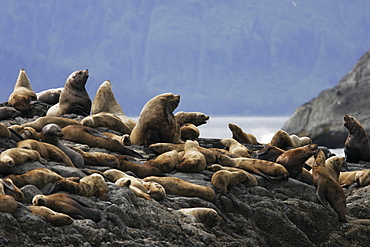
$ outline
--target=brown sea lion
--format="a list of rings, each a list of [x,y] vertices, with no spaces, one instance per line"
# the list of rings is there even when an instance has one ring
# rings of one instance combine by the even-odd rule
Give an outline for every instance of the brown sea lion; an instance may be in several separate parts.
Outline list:
[[[154,151],[161,154],[162,153],[169,151],[175,150],[178,152],[184,151],[185,143],[180,144],[168,143],[155,143],[150,145],[149,148]]]
[[[5,120],[10,118],[14,118],[21,115],[21,112],[14,108],[15,107],[11,107],[3,106],[5,107],[0,107],[0,120]]]
[[[180,155],[179,154],[176,150],[172,150],[161,154],[152,159],[145,162],[144,165],[147,165],[152,166],[157,168],[164,173],[166,173],[172,171],[175,167],[176,165],[180,163],[181,159]]]
[[[181,160],[181,162],[176,165],[176,169],[179,171],[186,172],[199,172],[205,169],[207,164],[205,156],[198,150],[197,146],[199,146],[199,144],[195,141],[188,140],[185,142],[184,153],[184,154]]]
[[[115,115],[120,118],[125,125],[129,127],[130,131],[130,133],[136,124],[136,121],[135,121],[127,116],[126,116],[121,107],[115,98],[115,97],[112,90],[112,85],[110,81],[106,79],[100,86],[96,93],[94,100],[93,99],[91,110],[92,114],[96,114],[102,112],[106,112],[111,113]]]
[[[60,117],[55,117],[48,116],[44,117],[41,117],[32,122],[30,122],[20,125],[14,125],[9,128],[11,128],[17,131],[21,131],[23,128],[27,127],[31,127],[36,130],[34,131],[40,132],[45,125],[50,124],[55,124],[62,128],[69,125],[80,125],[82,124],[78,121],[72,119]]]
[[[348,168],[344,157],[333,156],[326,159],[325,164],[325,168],[327,169],[328,173],[334,180],[338,182],[339,176],[341,171],[343,167],[347,167]]]
[[[173,177],[161,177],[152,176],[142,179],[146,182],[154,182],[158,183],[163,186],[167,194],[179,195],[189,197],[198,197],[206,200],[211,201],[215,198],[215,194],[213,189],[208,186],[204,186],[191,183],[179,178]]]
[[[282,130],[278,130],[274,135],[271,140],[270,143],[271,146],[275,146],[282,149],[298,147],[304,146],[312,143],[312,140],[308,137],[299,137],[295,135],[289,135],[286,131]]]
[[[41,135],[40,137],[42,142],[45,142],[53,145],[57,147],[63,151],[70,159],[75,167],[79,168],[83,168],[84,166],[84,160],[81,154],[78,153],[72,149],[64,145],[64,144],[58,139],[63,137],[64,135],[61,128],[58,125],[54,124],[46,124],[41,131]]]
[[[244,157],[251,158],[251,155],[249,155],[253,152],[251,151],[243,145],[236,140],[232,138],[221,139],[221,143],[228,148],[231,153],[234,154],[241,155],[239,156]]]
[[[256,151],[252,152],[252,158],[260,159],[269,161],[276,162],[277,158],[284,152],[284,150],[274,146],[269,146],[265,147]]]
[[[40,189],[42,189],[46,184],[55,182],[55,181],[64,179],[64,178],[55,172],[49,169],[45,168],[37,168],[20,175],[9,175],[5,178],[11,179],[16,186],[20,188],[26,185],[33,185]]]
[[[43,206],[35,206],[31,205],[27,207],[30,209],[32,213],[43,216],[47,222],[49,222],[54,226],[56,226],[69,225],[73,223],[73,218],[68,215],[63,213],[59,213],[54,211],[47,207]]]
[[[136,152],[124,146],[117,141],[107,137],[95,129],[87,126],[81,126],[71,125],[63,128],[62,131],[63,134],[62,139],[85,144],[89,145],[91,147],[99,147],[107,149],[114,152],[118,152],[138,158],[142,158],[142,156]]]
[[[100,152],[85,152],[75,147],[71,146],[69,147],[83,156],[84,160],[84,164],[90,166],[104,166],[115,167],[119,165],[119,161],[116,157],[116,156],[111,154]]]
[[[59,88],[57,88],[45,90],[41,92],[36,93],[37,99],[39,101],[41,101],[50,105],[54,105],[58,103],[59,101],[60,95],[63,89],[63,87]]]
[[[293,148],[288,150],[283,153],[277,158],[276,163],[282,164],[288,171],[291,178],[295,178],[309,184],[312,184],[312,180],[310,178],[307,180],[303,181],[300,177],[303,171],[304,175],[310,176],[307,172],[303,170],[304,165],[308,158],[309,158],[317,153],[319,149],[318,148],[317,144],[310,144],[302,147]]]
[[[225,166],[229,166],[242,169],[249,172],[262,176],[268,179],[281,179],[288,180],[289,176],[289,172],[287,170],[283,165],[269,161],[262,160],[249,158],[231,158],[226,155],[220,155],[218,159],[221,165]]]
[[[175,95],[171,93],[164,93],[156,96],[147,102],[140,113],[136,126],[133,129],[130,135],[132,145],[144,145],[148,146],[154,143],[166,142],[173,143],[177,142],[181,144],[180,137],[180,128],[175,119],[173,112],[179,104],[180,100],[180,95]]]
[[[344,125],[348,131],[348,135],[344,145],[344,151],[347,162],[352,163],[356,163],[360,161],[370,161],[370,147],[369,140],[367,134],[365,130],[358,120],[353,117],[348,115],[344,115]]]
[[[1,123],[0,124],[0,138],[3,137],[11,139],[17,142],[18,142],[24,139],[18,132],[12,129],[7,127],[5,124]]]
[[[182,140],[188,140],[188,139],[192,140],[196,139],[200,136],[200,132],[198,128],[193,124],[189,123],[187,123],[180,127],[181,137]]]
[[[257,140],[257,139],[254,135],[245,133],[240,127],[235,124],[229,123],[228,126],[230,130],[232,133],[232,138],[239,142],[240,143],[250,144],[254,145],[258,145],[260,144]]]
[[[128,157],[124,155],[116,155],[119,161],[119,165],[115,168],[124,171],[130,171],[140,178],[144,178],[150,176],[164,176],[164,175],[158,168],[147,165],[142,164],[138,164],[130,161]]]
[[[38,140],[29,139],[27,139],[17,143],[17,147],[26,149],[35,150],[44,158],[48,160],[56,161],[57,162],[62,161],[66,166],[71,167],[75,167],[69,156],[58,147],[49,143],[37,141]]]
[[[88,126],[93,128],[100,127],[105,127],[111,130],[114,130],[119,132],[123,134],[130,134],[131,132],[131,128],[130,128],[124,123],[122,121],[119,117],[111,113],[104,112],[100,112],[86,117],[81,120],[81,124],[84,126]]]
[[[0,161],[7,163],[13,166],[21,165],[22,164],[28,161],[32,161],[36,160],[42,163],[41,157],[39,153],[35,150],[31,150],[20,148],[11,148],[4,151],[0,154]]]
[[[207,123],[207,120],[209,120],[209,116],[199,112],[184,112],[180,111],[182,112],[178,112],[174,115],[178,124],[181,126],[182,126],[187,123],[190,123],[196,125],[194,126],[199,126]]]
[[[316,189],[316,194],[321,204],[327,208],[328,208],[327,201],[330,205],[338,215],[339,221],[343,223],[347,223],[346,214],[346,197],[344,192],[339,183],[334,180],[329,174],[325,168],[325,160],[326,158],[324,153],[320,150],[316,155],[315,162],[312,168],[313,172],[313,183]]]
[[[31,102],[37,100],[37,98],[36,94],[33,90],[28,77],[24,69],[21,69],[18,76],[14,89],[12,93],[9,97],[8,102],[9,105],[20,111],[23,111],[28,110]]]
[[[25,139],[30,139],[37,140],[37,141],[41,140],[41,134],[34,129],[35,128],[29,127],[25,127],[21,129],[18,133]]]
[[[11,179],[7,178],[3,178],[2,181],[3,187],[1,193],[5,193],[5,195],[7,195],[11,196],[18,202],[23,202],[24,198],[24,195],[22,191],[15,185]]]
[[[217,211],[211,208],[199,207],[196,207],[192,208],[182,208],[178,210],[182,213],[187,215],[191,215],[196,220],[194,221],[198,223],[202,223],[205,225],[209,227],[214,227],[218,222],[222,220],[222,218],[218,215]]]
[[[12,187],[12,183],[9,183],[8,181],[0,179],[0,212],[14,213],[16,211],[18,206],[16,200],[10,195],[6,195],[6,191],[5,193],[6,188]]]
[[[343,187],[348,187],[352,185],[353,184],[355,184],[362,187],[366,186],[370,184],[370,169],[362,169],[364,170],[354,171],[340,172],[340,174],[338,180],[339,184]]]
[[[102,132],[102,134],[103,134],[109,138],[116,140],[121,144],[124,146],[131,146],[131,144],[130,135],[128,134],[123,134],[122,136],[107,132]]]
[[[87,68],[86,70],[80,71],[76,71],[71,74],[67,79],[63,89],[60,95],[59,102],[51,107],[46,114],[48,116],[62,116],[62,115],[74,113],[78,115],[87,116],[90,114],[91,106],[91,100],[86,90],[85,85],[89,76]]]

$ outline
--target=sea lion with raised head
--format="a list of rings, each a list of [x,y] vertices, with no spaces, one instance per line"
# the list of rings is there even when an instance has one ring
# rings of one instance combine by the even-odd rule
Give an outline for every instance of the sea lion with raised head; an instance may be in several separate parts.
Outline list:
[[[125,125],[129,127],[130,131],[133,129],[136,124],[136,121],[135,121],[127,116],[126,116],[117,100],[116,100],[112,90],[112,86],[111,81],[107,80],[102,83],[97,91],[94,99],[93,100],[91,110],[92,114],[96,114],[102,112],[106,112],[111,113],[115,115],[120,118]]]
[[[257,145],[261,144],[257,141],[257,139],[254,135],[245,133],[242,129],[242,128],[235,124],[229,123],[228,126],[230,130],[232,133],[232,138],[239,142],[240,143],[250,144],[255,145]]]
[[[9,105],[20,111],[24,111],[29,109],[31,101],[33,101],[37,100],[37,98],[36,94],[33,90],[28,77],[24,69],[21,69],[20,71],[15,85],[13,91],[9,97],[8,102]]]
[[[172,143],[182,143],[180,139],[180,127],[177,123],[173,113],[180,101],[180,95],[175,95],[171,93],[164,93],[166,94],[161,94],[154,97],[145,104],[141,111],[136,125],[133,129],[130,135],[132,145],[144,145],[148,146],[155,143],[165,142]]]
[[[326,158],[324,153],[320,149],[315,156],[315,162],[312,168],[313,174],[313,183],[316,189],[316,195],[320,202],[324,207],[328,208],[327,201],[334,210],[337,214],[340,222],[344,223],[348,223],[346,216],[346,197],[344,192],[339,183],[334,180],[329,174],[324,166],[325,166],[325,160]]]
[[[87,68],[86,70],[80,71],[76,71],[72,73],[67,79],[63,89],[60,95],[59,102],[48,109],[46,115],[49,116],[62,116],[62,115],[74,113],[78,115],[87,116],[90,114],[91,106],[91,100],[86,90],[85,85],[89,76]]]
[[[184,112],[180,111],[175,114],[174,115],[178,124],[181,126],[182,126],[187,123],[190,123],[196,125],[194,126],[199,126],[207,123],[207,120],[209,120],[209,116],[208,116],[203,113],[199,112]]]
[[[344,151],[347,162],[352,163],[356,163],[360,161],[370,161],[370,145],[369,140],[367,134],[365,130],[359,121],[353,117],[348,115],[344,115],[344,125],[348,131],[348,135],[345,142],[344,147]]]
[[[194,221],[198,223],[202,223],[205,225],[209,227],[214,227],[218,222],[222,220],[222,218],[218,215],[217,211],[211,208],[199,207],[196,207],[192,208],[182,208],[178,210],[182,213],[187,215],[191,215],[196,220]]]

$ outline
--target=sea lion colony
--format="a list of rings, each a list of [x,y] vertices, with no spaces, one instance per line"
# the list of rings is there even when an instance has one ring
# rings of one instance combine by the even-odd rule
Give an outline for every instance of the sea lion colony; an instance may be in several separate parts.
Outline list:
[[[370,182],[368,171],[359,171],[351,173],[339,172],[337,180],[329,178],[325,169],[325,157],[316,144],[312,144],[308,137],[298,137],[279,130],[269,144],[260,144],[252,134],[247,134],[236,124],[229,123],[232,138],[217,141],[220,148],[201,147],[197,141],[198,136],[197,126],[204,124],[210,117],[200,112],[185,112],[173,113],[180,101],[180,96],[167,93],[159,95],[148,101],[136,122],[126,116],[115,99],[111,89],[111,83],[104,82],[97,92],[93,103],[84,88],[89,74],[87,70],[73,72],[68,78],[64,88],[43,92],[43,97],[48,104],[51,97],[57,99],[47,112],[47,116],[35,116],[26,123],[19,125],[6,125],[6,120],[21,115],[37,100],[25,71],[21,70],[13,93],[9,98],[8,104],[0,109],[1,130],[0,137],[9,139],[18,143],[17,147],[2,150],[0,157],[1,188],[0,211],[14,213],[16,205],[11,197],[22,203],[19,187],[33,185],[39,188],[45,195],[35,195],[30,211],[44,216],[52,225],[70,224],[74,220],[92,217],[97,223],[105,219],[111,220],[124,231],[124,219],[118,219],[111,215],[106,215],[97,209],[85,209],[89,207],[73,198],[73,194],[89,197],[94,196],[103,201],[109,201],[107,183],[113,183],[131,189],[135,195],[149,201],[162,201],[168,195],[177,195],[191,197],[198,197],[214,203],[220,196],[227,196],[231,187],[243,182],[247,186],[258,186],[257,177],[262,176],[267,182],[272,179],[284,180],[296,179],[318,188],[318,198],[320,203],[327,207],[325,198],[329,198],[330,205],[337,213],[341,223],[347,223],[344,193],[341,186],[367,186]],[[346,156],[357,161],[368,159],[366,151],[363,159],[354,149],[367,150],[369,146],[368,139],[359,122],[347,115],[343,118],[350,134],[346,143]],[[15,167],[28,164],[29,160],[37,160],[41,163],[52,161],[81,171],[81,177],[68,177],[46,168],[31,169],[21,175]],[[201,185],[171,176],[177,171],[193,173],[206,171],[211,172],[207,185]],[[221,219],[214,209],[194,209],[193,212],[212,212],[212,219],[206,217],[198,222],[212,222],[204,225],[212,227]],[[197,134],[182,136],[181,127],[190,126]],[[83,145],[100,147],[101,152],[89,152]],[[111,138],[111,136],[125,136],[125,142],[120,142]],[[99,108],[108,111],[113,108],[103,104],[115,105],[111,112],[99,112]],[[51,127],[55,128],[51,140],[45,135],[51,133]],[[309,166],[309,158],[314,159],[314,165]],[[342,197],[340,201],[332,200],[338,196]],[[71,141],[79,145],[73,146],[67,141]],[[34,133],[27,136],[25,131]],[[263,160],[264,155],[270,158]],[[93,212],[88,215],[86,210]],[[81,120],[70,119],[74,117]],[[89,113],[94,109],[94,114]]]

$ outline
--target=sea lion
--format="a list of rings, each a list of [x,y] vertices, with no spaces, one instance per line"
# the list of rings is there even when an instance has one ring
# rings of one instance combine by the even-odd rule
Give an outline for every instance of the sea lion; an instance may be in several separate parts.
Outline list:
[[[288,150],[283,153],[277,158],[276,163],[278,163],[284,166],[288,171],[291,178],[295,178],[302,181],[300,178],[300,176],[302,172],[307,174],[307,172],[302,170],[307,159],[314,155],[318,152],[318,145],[316,144],[310,144],[302,147],[293,148]],[[309,184],[312,184],[312,182],[309,178],[309,180],[303,181]]]
[[[175,150],[178,152],[184,151],[185,143],[180,144],[168,143],[154,143],[156,144],[152,144],[148,147],[152,150],[160,154],[165,152]]]
[[[32,161],[36,160],[42,163],[41,157],[39,153],[35,150],[31,150],[20,148],[11,148],[4,151],[0,154],[0,161],[10,164],[11,166],[15,166],[23,164],[28,161]]]
[[[124,171],[130,171],[140,178],[144,178],[148,176],[165,176],[158,168],[147,165],[142,164],[138,164],[130,161],[129,160],[128,156],[122,155],[116,155],[119,161],[119,165],[115,168]]]
[[[81,126],[71,125],[63,128],[62,130],[63,134],[62,139],[85,144],[89,145],[91,147],[99,147],[107,149],[114,152],[118,152],[138,158],[142,158],[142,156],[136,152],[124,146],[117,141],[109,138],[93,128],[86,126]]]
[[[18,202],[23,202],[24,198],[24,195],[22,191],[15,185],[11,179],[7,178],[3,178],[1,182],[3,186],[0,191],[0,194],[3,194],[11,196]]]
[[[112,90],[112,85],[110,81],[106,79],[100,86],[96,93],[94,100],[93,99],[91,110],[92,114],[96,114],[102,112],[106,112],[114,114],[122,120],[122,122],[130,128],[130,133],[136,124],[136,121],[135,121],[127,116],[126,116],[121,107],[115,98],[115,97]]]
[[[315,156],[315,162],[312,168],[313,172],[313,183],[316,189],[316,194],[320,202],[324,207],[328,208],[327,201],[330,205],[338,215],[339,221],[343,223],[348,223],[346,216],[346,197],[344,192],[339,183],[334,180],[328,173],[324,166],[325,166],[325,160],[326,158],[324,153],[320,149]]]
[[[63,89],[60,95],[59,102],[47,110],[46,116],[62,116],[62,115],[74,113],[78,115],[87,116],[90,114],[91,106],[91,100],[86,90],[85,85],[89,76],[87,68],[86,70],[80,71],[76,71],[71,74],[67,79]]]
[[[348,115],[344,115],[344,125],[348,131],[348,135],[345,142],[344,146],[344,150],[346,161],[350,163],[357,163],[360,161],[370,161],[370,147],[369,140],[367,134],[365,130],[358,120],[353,117]]]
[[[107,132],[103,132],[101,133],[109,138],[116,140],[121,144],[124,146],[131,146],[131,144],[130,135],[128,134],[123,134],[122,136]]]
[[[143,179],[143,181],[148,182],[154,182],[158,183],[163,186],[167,194],[179,195],[189,197],[198,197],[206,200],[211,201],[215,198],[215,193],[213,189],[208,186],[204,186],[191,183],[179,178],[173,177],[161,177],[151,176]]]
[[[68,215],[63,213],[59,213],[54,211],[47,207],[43,206],[35,206],[31,205],[27,207],[32,213],[43,216],[47,222],[51,223],[54,227],[55,226],[69,225],[73,223],[74,219]]]
[[[366,186],[370,184],[370,169],[362,169],[364,170],[354,171],[340,172],[340,174],[338,180],[339,184],[343,187],[348,187],[352,185],[353,184],[355,184],[362,187]]]
[[[78,153],[72,149],[64,145],[59,139],[60,138],[64,136],[64,134],[59,126],[55,124],[47,124],[42,128],[40,137],[42,142],[44,142],[49,143],[57,147],[63,151],[70,159],[75,167],[79,168],[83,168],[84,166],[84,160],[81,154]]]
[[[5,120],[11,118],[13,119],[14,118],[21,115],[21,112],[14,108],[15,107],[11,107],[3,106],[5,107],[0,107],[0,120]]]
[[[182,143],[182,142],[175,139],[180,139],[180,128],[175,119],[173,112],[179,104],[180,100],[180,95],[175,95],[171,93],[164,93],[166,94],[161,94],[154,97],[146,103],[141,111],[136,125],[133,129],[130,135],[132,145],[144,145],[148,146],[154,143],[164,142],[175,143],[175,142]]]
[[[289,135],[286,131],[282,130],[278,130],[274,135],[271,140],[270,143],[271,146],[275,146],[282,149],[298,147],[304,146],[312,143],[312,140],[308,137],[299,137],[296,135]]]
[[[11,179],[16,186],[20,188],[26,185],[33,185],[40,189],[42,189],[45,185],[49,183],[53,183],[58,180],[62,180],[64,179],[62,176],[51,170],[46,168],[37,168],[20,175],[9,175],[5,178]]]
[[[207,164],[205,156],[198,150],[197,145],[199,147],[198,142],[189,140],[185,141],[184,154],[181,160],[181,162],[176,165],[176,169],[179,171],[186,172],[199,172],[205,169]]]
[[[5,190],[6,187],[10,187],[13,185],[8,183],[8,182],[1,179],[0,180],[0,212],[14,213],[17,209],[18,206],[16,200],[10,195],[6,195]]]
[[[228,126],[230,130],[232,133],[232,138],[239,142],[240,143],[250,144],[254,145],[258,145],[260,144],[257,140],[257,139],[254,135],[245,133],[239,126],[235,124],[229,123]]]
[[[339,176],[341,171],[343,167],[347,167],[348,168],[344,157],[333,156],[326,159],[325,164],[325,168],[327,169],[328,173],[334,180],[338,182]]]
[[[82,178],[77,182],[65,179],[55,181],[49,193],[50,194],[60,191],[64,191],[82,196],[88,197],[95,196],[102,200],[109,200],[107,195],[108,191],[108,187],[102,175],[95,173],[94,174],[86,176]]]
[[[36,150],[41,156],[42,157],[48,160],[52,160],[58,162],[62,161],[66,166],[71,167],[75,167],[69,156],[58,147],[49,143],[37,141],[37,140],[30,139],[26,139],[17,143],[17,147],[32,150]]]
[[[20,71],[15,85],[13,91],[9,97],[8,102],[9,105],[20,111],[23,111],[28,110],[31,102],[37,100],[37,98],[36,94],[33,90],[28,77],[24,69],[20,69]]]
[[[178,124],[181,126],[182,126],[187,123],[190,123],[196,125],[194,126],[199,126],[207,123],[207,120],[209,120],[209,116],[199,112],[185,112],[179,111],[181,112],[178,112],[174,115]]]
[[[63,87],[59,88],[57,88],[45,90],[40,92],[36,93],[37,99],[39,101],[41,101],[50,105],[54,105],[58,103],[59,101],[60,95],[63,89]]]
[[[221,139],[221,143],[228,148],[231,153],[234,154],[240,155],[242,157],[251,158],[250,152],[251,153],[253,152],[251,151],[243,145],[236,140],[232,138]]]
[[[180,155],[179,154],[176,150],[172,150],[161,154],[152,159],[145,162],[144,165],[147,165],[152,166],[157,168],[164,173],[166,173],[172,171],[175,167],[176,165],[180,163],[181,159]]]
[[[189,139],[192,140],[196,139],[200,136],[200,132],[198,128],[193,124],[189,123],[187,123],[180,127],[181,136],[181,140],[185,140],[184,141]]]
[[[218,222],[222,220],[222,218],[218,215],[217,211],[211,208],[199,207],[196,207],[192,208],[182,208],[178,210],[182,213],[187,215],[191,215],[195,220],[195,222],[200,223],[202,223],[207,226],[211,228],[215,226]]]
[[[81,120],[81,124],[84,126],[88,126],[93,128],[100,127],[105,127],[111,130],[114,130],[119,132],[123,134],[129,134],[131,133],[131,129],[124,123],[122,121],[119,117],[111,113],[103,112],[101,112],[96,114],[90,115],[86,117]]]
[[[250,158],[243,158],[245,157],[237,158],[230,158],[229,156],[221,154],[218,159],[220,164],[223,166],[229,166],[242,169],[246,171],[259,175],[267,179],[281,179],[288,180],[289,176],[289,172],[287,170],[283,165],[269,161],[262,160]]]
[[[216,197],[217,198],[218,197],[226,194],[230,188],[239,184],[242,183],[249,187],[256,186],[258,185],[257,179],[252,175],[246,171],[241,169],[232,171],[226,170],[221,170],[217,171],[212,175],[211,179],[211,183],[215,189]]]
[[[100,152],[85,152],[81,150],[78,148],[71,146],[70,148],[82,155],[82,156],[84,160],[84,165],[93,166],[104,166],[115,167],[119,165],[119,161],[116,157],[116,156],[111,154]]]
[[[61,128],[63,128],[68,125],[80,125],[82,124],[78,121],[72,119],[61,117],[55,117],[48,116],[44,117],[41,117],[32,122],[30,122],[20,125],[14,125],[9,128],[19,131],[26,127],[31,127],[36,130],[34,131],[40,132],[45,125],[50,124],[55,124],[59,126]]]
[[[277,158],[284,152],[284,150],[274,146],[269,146],[265,147],[256,151],[252,152],[252,158],[260,159],[269,161],[276,162]]]

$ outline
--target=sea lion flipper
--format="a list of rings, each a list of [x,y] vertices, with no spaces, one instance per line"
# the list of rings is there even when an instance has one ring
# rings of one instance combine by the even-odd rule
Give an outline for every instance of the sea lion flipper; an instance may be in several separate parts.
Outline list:
[[[93,128],[85,128],[84,131],[94,136],[100,137],[106,139],[108,139],[108,137],[103,134],[102,133],[98,131]]]
[[[4,186],[13,191],[14,191],[15,187],[14,189],[14,184],[6,180],[3,179],[1,180]]]
[[[318,185],[320,186],[317,187],[316,193],[317,197],[320,202],[324,207],[329,208],[325,195],[325,191],[323,187],[323,186]]]
[[[11,128],[8,128],[11,134],[11,139],[12,139],[17,142],[19,142],[25,139],[15,130]]]

